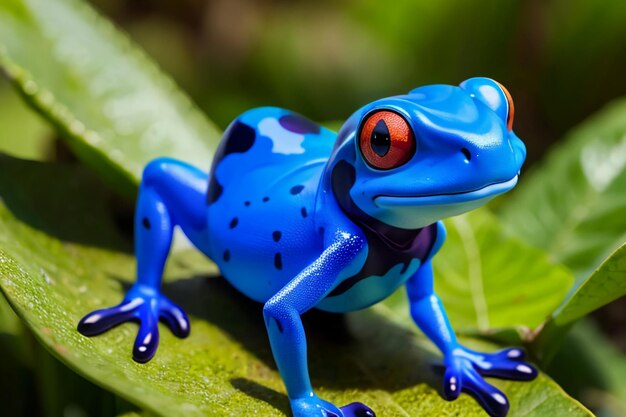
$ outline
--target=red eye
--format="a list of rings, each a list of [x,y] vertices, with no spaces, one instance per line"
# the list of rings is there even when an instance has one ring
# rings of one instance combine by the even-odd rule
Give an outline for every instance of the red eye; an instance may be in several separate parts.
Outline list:
[[[498,83],[498,84],[504,93],[508,102],[507,126],[507,130],[511,131],[513,127],[514,115],[514,105],[512,97],[508,91],[502,84]]]
[[[384,170],[398,167],[404,164],[414,155],[416,146],[413,134],[408,124],[404,118],[398,114],[391,111],[379,111],[372,114],[366,119],[362,125],[359,137],[359,145],[363,156],[369,165],[375,168]]]

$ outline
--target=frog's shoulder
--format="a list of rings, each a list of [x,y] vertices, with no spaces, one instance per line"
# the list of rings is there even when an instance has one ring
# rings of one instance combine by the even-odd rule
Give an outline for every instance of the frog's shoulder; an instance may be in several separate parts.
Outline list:
[[[300,170],[312,163],[318,164],[330,156],[336,137],[336,133],[295,112],[275,107],[259,107],[244,112],[231,123],[225,132],[216,153],[212,164],[208,197],[210,203],[217,200],[226,185],[240,182],[250,176],[270,178],[277,175],[283,176],[291,170]]]

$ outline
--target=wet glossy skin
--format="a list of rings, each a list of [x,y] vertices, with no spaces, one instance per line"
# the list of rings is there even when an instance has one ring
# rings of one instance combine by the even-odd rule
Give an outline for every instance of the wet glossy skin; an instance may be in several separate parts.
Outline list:
[[[234,121],[225,134],[209,175],[194,167],[171,159],[156,159],[146,167],[141,184],[135,219],[137,281],[120,305],[88,314],[78,326],[85,335],[95,335],[127,320],[139,319],[141,324],[132,356],[142,363],[152,358],[158,345],[158,319],[163,318],[177,335],[183,337],[190,331],[186,314],[159,292],[161,276],[175,225],[180,226],[196,247],[217,263],[226,279],[247,296],[265,304],[263,311],[274,356],[288,391],[294,416],[366,416],[375,414],[361,402],[339,408],[318,398],[311,389],[306,360],[306,338],[299,315],[314,307],[333,312],[354,311],[375,304],[405,284],[415,324],[443,351],[445,366],[444,395],[453,400],[463,391],[475,397],[490,415],[503,416],[509,410],[505,395],[483,380],[483,375],[528,381],[536,376],[535,368],[522,361],[522,350],[512,349],[490,354],[470,351],[458,344],[439,299],[434,292],[431,260],[446,238],[441,219],[474,209],[514,186],[525,157],[525,147],[512,130],[512,101],[506,90],[493,80],[475,77],[457,86],[437,85],[418,88],[405,95],[378,100],[354,112],[337,135],[296,114],[279,108],[261,108],[248,111]]]

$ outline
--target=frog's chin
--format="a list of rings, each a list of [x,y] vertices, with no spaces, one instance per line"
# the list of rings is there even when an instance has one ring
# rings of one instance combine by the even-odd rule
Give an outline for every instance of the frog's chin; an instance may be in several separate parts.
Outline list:
[[[418,229],[445,218],[455,216],[470,211],[483,205],[498,195],[504,193],[516,185],[518,179],[517,175],[510,180],[486,186],[477,190],[462,193],[421,196],[394,196],[382,195],[375,198],[371,215],[383,222],[392,226],[405,229]]]
[[[401,196],[379,195],[373,198],[374,204],[381,208],[387,208],[407,206],[413,207],[428,206],[445,206],[483,201],[486,199],[490,199],[511,189],[515,186],[518,180],[518,175],[515,176],[509,180],[497,183],[491,184],[476,190],[462,192],[433,195],[405,196]]]

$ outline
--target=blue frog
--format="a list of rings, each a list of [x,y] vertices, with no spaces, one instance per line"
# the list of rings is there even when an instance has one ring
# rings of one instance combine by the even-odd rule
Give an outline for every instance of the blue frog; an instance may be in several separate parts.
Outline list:
[[[179,226],[195,246],[217,264],[226,280],[244,294],[264,304],[263,313],[275,361],[285,384],[295,417],[374,417],[374,411],[360,402],[338,407],[317,397],[308,376],[306,338],[300,315],[312,308],[340,313],[358,310],[382,301],[404,284],[414,321],[443,353],[445,369],[443,395],[451,401],[463,391],[473,396],[491,416],[505,416],[510,408],[505,394],[482,379],[486,376],[527,381],[537,377],[536,368],[523,361],[523,350],[513,348],[494,353],[480,353],[459,345],[441,302],[434,291],[432,259],[445,240],[445,228],[440,219],[470,211],[515,186],[526,153],[524,145],[513,131],[513,101],[504,87],[492,79],[474,77],[457,86],[433,85],[416,88],[407,94],[374,101],[354,112],[337,134],[293,112],[277,108],[259,108],[247,111],[230,124],[217,151],[209,174],[180,161],[160,157],[148,164],[143,173],[135,215],[135,249],[137,260],[137,280],[120,305],[90,313],[79,322],[79,332],[88,336],[99,334],[122,322],[133,320],[141,322],[133,351],[134,360],[144,363],[152,358],[159,342],[157,322],[162,319],[178,337],[186,337],[191,329],[185,312],[160,293],[161,277],[175,226]]]

